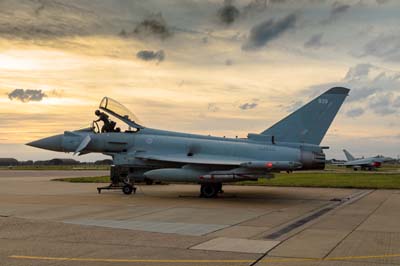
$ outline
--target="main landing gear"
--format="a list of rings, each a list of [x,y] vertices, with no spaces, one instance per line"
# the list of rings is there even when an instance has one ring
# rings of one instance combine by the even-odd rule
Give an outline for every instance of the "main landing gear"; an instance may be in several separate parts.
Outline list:
[[[213,198],[217,197],[218,193],[221,193],[225,192],[222,190],[222,183],[203,183],[202,185],[201,183],[200,193],[200,197],[209,198]]]

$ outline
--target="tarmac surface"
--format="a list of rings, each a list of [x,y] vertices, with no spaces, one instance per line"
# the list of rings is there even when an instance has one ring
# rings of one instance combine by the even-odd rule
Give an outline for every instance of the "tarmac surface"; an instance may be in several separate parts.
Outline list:
[[[136,195],[125,196],[119,191],[106,191],[97,195],[96,184],[82,184],[50,181],[50,179],[63,177],[105,175],[105,171],[39,171],[5,170],[0,172],[0,265],[10,266],[17,265],[58,265],[73,266],[80,265],[97,266],[108,265],[258,265],[299,266],[400,265],[400,190],[371,190],[339,189],[224,186],[225,193],[221,197],[214,199],[199,198],[199,185],[166,185],[140,186]]]

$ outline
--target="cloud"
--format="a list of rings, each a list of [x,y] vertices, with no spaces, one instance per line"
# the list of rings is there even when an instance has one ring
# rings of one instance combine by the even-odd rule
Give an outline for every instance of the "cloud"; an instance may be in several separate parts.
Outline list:
[[[376,96],[372,98],[368,105],[376,114],[384,116],[396,113],[397,111],[397,107],[396,109],[394,105],[393,94],[391,93],[387,93],[385,94],[381,94]]]
[[[290,29],[294,28],[297,20],[297,16],[295,14],[291,14],[281,19],[276,21],[271,19],[264,21],[252,27],[248,38],[242,47],[243,50],[252,50],[260,48],[267,45],[271,41],[279,37],[285,32]]]
[[[36,39],[51,39],[68,36],[83,36],[96,34],[103,32],[104,18],[95,15],[93,11],[81,4],[80,5],[71,3],[73,1],[51,1],[40,0],[36,1],[8,1],[4,1],[0,15],[0,36],[8,38],[20,38],[29,40]],[[4,11],[3,13],[3,9],[8,10],[12,10],[12,12]]]
[[[373,65],[363,63],[365,64],[357,64],[356,66],[349,68],[349,69],[344,79],[347,80],[351,81],[352,80],[359,80],[369,76],[370,71],[372,67],[373,69]]]
[[[258,103],[254,102],[250,102],[252,103],[246,103],[239,106],[240,109],[245,110],[253,109],[257,107],[258,105]]]
[[[137,52],[136,57],[142,60],[146,61],[150,61],[154,60],[160,62],[164,60],[165,58],[165,54],[163,50],[155,51],[147,50],[144,50]]]
[[[393,114],[397,114],[400,106],[400,72],[382,68],[371,64],[359,64],[349,68],[342,80],[316,85],[309,88],[315,96],[329,88],[336,86],[340,86],[347,87],[351,89],[348,99],[345,101],[348,103],[358,103],[362,109],[366,112],[369,110],[380,116],[384,116]],[[348,117],[359,113],[351,110],[347,113]]]
[[[327,88],[337,86],[343,86],[351,89],[350,96],[346,101],[349,102],[361,101],[375,95],[387,92],[396,92],[400,86],[400,72],[392,71],[375,66],[371,64],[358,64],[349,68],[343,79],[335,82],[326,83],[310,87],[318,94]]]
[[[310,37],[310,39],[305,42],[304,45],[305,48],[313,48],[318,49],[322,46],[324,45],[322,41],[323,33],[319,33]]]
[[[43,100],[44,97],[48,97],[47,96],[42,90],[37,90],[25,89],[27,90],[21,89],[16,89],[9,93],[8,94],[8,98],[11,100],[18,100],[25,103],[32,101],[36,101],[38,102],[42,100]]]
[[[64,90],[52,89],[54,90],[49,91],[48,94],[49,95],[53,97],[57,97],[59,98],[63,96],[64,94]]]
[[[155,37],[161,39],[165,39],[171,36],[173,34],[172,33],[163,17],[161,13],[156,13],[158,14],[152,14],[139,23],[135,28],[133,32],[133,34],[134,34],[141,37],[150,37],[148,36]]]
[[[304,103],[302,102],[304,101],[299,100],[294,102],[293,102],[288,106],[285,107],[286,111],[289,112],[293,112],[300,108]]]
[[[208,110],[208,111],[212,112],[216,112],[220,110],[220,109],[217,105],[216,103],[209,103],[207,108]]]
[[[376,0],[377,4],[381,5],[384,4],[388,3],[390,0]]]
[[[399,62],[400,60],[400,35],[381,35],[366,43],[361,54],[355,55],[360,57],[369,56],[373,56],[382,59],[386,61]]]
[[[393,102],[393,107],[398,108],[400,108],[400,96],[398,96]]]
[[[253,13],[257,13],[262,12],[268,9],[268,5],[271,3],[276,2],[276,0],[275,1],[261,0],[254,0],[250,2],[243,8],[243,12],[246,16],[248,15],[252,15]]]
[[[348,12],[348,11],[351,7],[351,5],[347,4],[343,4],[337,1],[332,4],[329,16],[329,17],[321,22],[325,23],[329,23],[332,22],[336,20],[344,14]]]
[[[233,0],[225,0],[224,3],[223,7],[222,7],[218,10],[217,14],[219,21],[223,23],[224,24],[228,25],[232,24],[235,20],[239,18],[240,13],[239,9],[235,6],[233,4]]]
[[[331,17],[336,17],[341,14],[346,12],[350,9],[351,5],[346,4],[342,4],[338,2],[334,2],[332,5],[332,8],[330,12]]]
[[[364,114],[364,109],[359,107],[360,108],[354,108],[347,111],[346,114],[349,117],[354,117],[352,118],[358,117]]]
[[[42,0],[38,0],[39,5],[35,10],[35,15],[38,16],[40,15],[45,8],[45,2]]]
[[[226,59],[225,61],[225,65],[228,66],[234,65],[233,64],[233,60],[229,59]]]
[[[341,4],[338,2],[334,2],[336,3],[333,3],[332,7],[331,14],[335,15],[336,14],[344,13],[344,12],[348,11],[348,10],[351,6],[347,4]]]

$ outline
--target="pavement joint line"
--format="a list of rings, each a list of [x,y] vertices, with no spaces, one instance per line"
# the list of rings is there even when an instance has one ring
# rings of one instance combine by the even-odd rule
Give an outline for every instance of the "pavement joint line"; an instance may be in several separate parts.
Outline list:
[[[360,222],[345,236],[325,255],[325,259],[327,257],[340,245],[353,233],[356,231],[359,226],[363,224],[366,220],[370,218],[372,214],[376,212],[383,204],[385,202],[389,199],[389,197],[387,198],[378,204],[379,205]],[[356,196],[356,198],[350,199],[348,200],[351,201],[346,203],[349,204],[356,202],[361,199],[370,194],[376,191],[377,190],[370,190],[369,192],[363,193],[358,196]]]
[[[305,226],[311,222],[340,207],[354,202],[364,197],[375,190],[362,190],[354,193],[345,197],[340,201],[336,201],[329,203],[324,206],[317,208],[303,216],[297,219],[295,219],[289,222],[284,224],[284,226],[278,227],[278,230],[264,237],[264,239],[271,239],[269,240],[277,239],[288,234],[295,229],[303,227],[304,228],[297,233],[301,232],[305,229],[304,225]],[[289,236],[290,239],[293,236]],[[283,242],[288,239],[284,239]]]
[[[129,263],[133,263],[137,262],[146,263],[144,262],[151,263],[252,263],[256,260],[223,260],[225,259],[217,260],[198,260],[194,259],[190,260],[164,259],[122,259],[100,258],[84,258],[62,257],[31,256],[17,255],[12,255],[8,258],[15,259],[36,260],[59,261],[69,261],[92,262],[106,262]],[[283,258],[263,259],[258,261],[258,263],[262,263],[299,262],[304,262],[339,261],[359,260],[366,259],[374,259],[395,258],[399,258],[400,254],[384,254],[382,255],[375,255],[353,256],[336,257],[326,258]]]
[[[315,213],[320,212],[325,209],[331,209],[326,212],[323,212],[322,215],[317,216],[316,218],[309,221],[299,226],[296,227],[298,228],[302,228],[301,230],[292,235],[287,238],[282,240],[281,243],[280,243],[268,251],[261,256],[254,262],[249,265],[253,266],[264,260],[267,255],[273,250],[280,246],[281,245],[286,241],[291,238],[299,234],[305,230],[306,230],[308,224],[314,220],[319,218],[323,215],[324,215],[333,210],[344,205],[350,204],[357,201],[362,198],[369,194],[375,190],[368,190],[366,191],[362,190],[357,192],[356,192],[349,195],[349,196],[345,197],[343,201],[337,202],[332,203],[320,208],[320,209],[315,212],[310,212],[314,214],[308,214],[308,216],[316,215],[315,214]],[[290,224],[289,224],[272,234],[274,234],[285,229],[285,228],[290,226]],[[293,231],[293,229],[288,232],[286,232],[282,235],[287,235],[290,231]],[[324,257],[325,259],[332,251],[332,250]],[[294,220],[296,221],[291,223],[295,223],[299,220]],[[305,219],[304,217],[300,219]]]
[[[262,238],[264,239],[268,239],[267,237],[272,234],[274,234],[277,232],[301,219],[314,213],[317,212],[322,209],[327,208],[335,204],[337,204],[337,202],[332,203],[332,202],[328,203],[327,203],[321,206],[319,206],[311,210],[305,214],[298,216],[287,222],[284,222],[280,224],[273,228],[272,229],[271,231],[274,230],[273,233],[268,234],[267,236],[263,236]],[[296,233],[292,235],[288,234],[291,232],[288,232],[282,236],[286,236],[282,239],[281,238],[281,243],[283,243],[283,242],[304,230],[304,227],[303,229]],[[280,245],[280,244],[273,248],[274,249]],[[300,228],[302,227],[301,225]]]
[[[309,211],[305,214],[298,216],[294,218],[289,221],[282,222],[271,228],[270,228],[263,233],[264,237],[263,235],[260,239],[264,239],[266,238],[265,233],[271,231],[276,232],[280,230],[280,228],[282,228],[290,224],[299,219],[307,214],[315,212],[320,209],[328,206],[333,203],[327,203],[323,205],[316,207]],[[281,212],[281,209],[277,209],[279,210],[274,210],[270,213],[278,212]],[[283,242],[288,239],[282,239],[281,242]],[[274,234],[272,233],[271,233],[267,235]]]
[[[272,214],[270,213],[275,212],[272,210],[271,210],[266,211],[266,212],[251,218],[245,219],[247,220],[240,221],[234,224],[228,225],[226,226],[228,227],[221,228],[216,230],[202,235],[202,236],[206,236],[210,234],[217,233],[215,232],[221,231],[225,229],[228,229],[236,226],[240,226],[240,224],[242,224],[252,220],[255,219],[259,218],[265,215]],[[209,241],[210,240],[206,240],[206,241],[196,244],[188,248],[188,249],[202,243]],[[267,229],[266,231],[268,231]]]

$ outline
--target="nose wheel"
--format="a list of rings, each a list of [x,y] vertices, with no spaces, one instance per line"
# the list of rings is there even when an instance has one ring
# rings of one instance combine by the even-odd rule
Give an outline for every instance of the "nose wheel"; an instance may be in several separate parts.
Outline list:
[[[129,184],[125,184],[122,188],[122,192],[126,195],[129,195],[133,193],[131,192],[136,193],[136,187],[132,186],[134,185]]]

